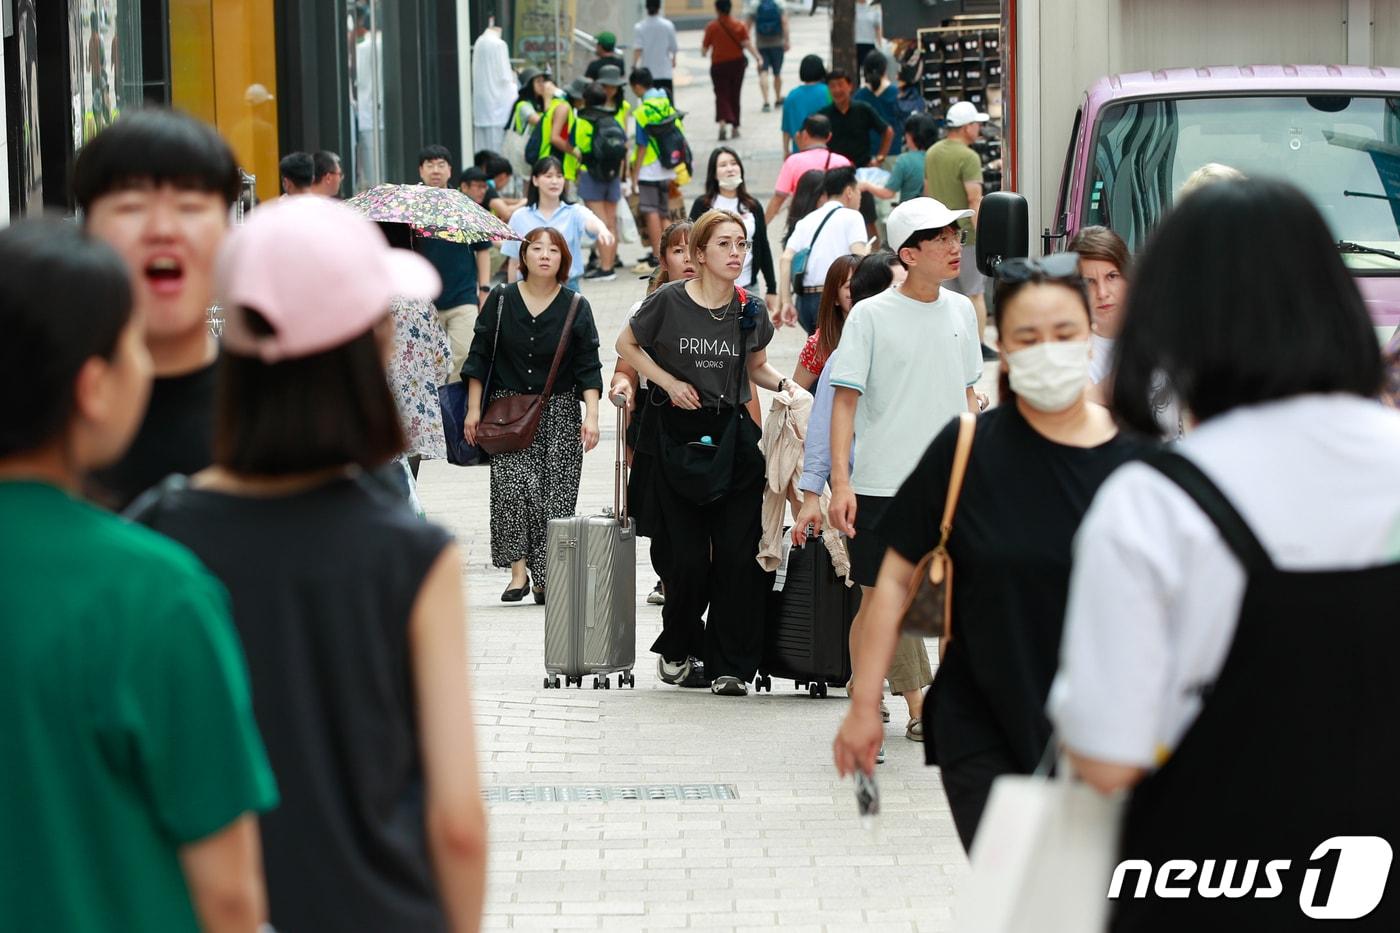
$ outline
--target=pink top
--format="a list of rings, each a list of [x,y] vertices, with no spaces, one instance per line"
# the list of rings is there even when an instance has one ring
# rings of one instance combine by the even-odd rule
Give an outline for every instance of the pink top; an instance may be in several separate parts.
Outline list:
[[[802,175],[811,170],[823,171],[852,165],[851,161],[844,156],[821,147],[800,151],[788,156],[782,165],[775,186],[775,191],[787,195],[791,195]]]

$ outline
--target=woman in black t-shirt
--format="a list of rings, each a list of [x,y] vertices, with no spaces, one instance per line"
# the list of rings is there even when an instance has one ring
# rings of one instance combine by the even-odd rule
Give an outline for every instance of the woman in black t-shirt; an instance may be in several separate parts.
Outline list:
[[[212,466],[181,484],[166,484],[133,505],[133,517],[188,547],[226,586],[249,669],[253,710],[278,784],[282,804],[260,819],[270,923],[279,929],[388,933],[465,929],[479,924],[484,894],[486,827],[476,768],[467,659],[460,552],[447,533],[381,492],[363,476],[403,451],[404,437],[383,364],[392,344],[391,297],[429,301],[441,284],[430,264],[418,255],[390,248],[374,225],[339,202],[308,196],[267,205],[228,237],[217,263],[218,297],[225,313]]]
[[[801,391],[767,364],[766,349],[774,330],[762,300],[735,289],[749,246],[742,218],[727,211],[709,211],[696,221],[688,240],[698,278],[666,285],[649,295],[617,340],[618,354],[652,384],[652,410],[659,414],[657,477],[654,502],[671,557],[661,636],[652,647],[658,654],[658,676],[666,683],[681,684],[701,659],[716,695],[743,695],[756,672],[763,642],[765,596],[772,578],[757,565],[764,465],[757,446],[761,431],[743,407],[750,393],[749,381],[774,391]],[[701,618],[708,606],[708,625],[702,629]]]
[[[492,401],[518,394],[542,393],[574,299],[578,304],[569,340],[532,442],[525,449],[491,456],[490,513],[492,565],[511,569],[511,581],[500,600],[518,603],[532,587],[535,603],[545,602],[547,525],[550,519],[573,516],[577,503],[583,454],[598,443],[598,405],[602,389],[598,334],[587,300],[565,286],[572,260],[564,235],[550,226],[530,230],[521,246],[521,282],[498,288],[487,301],[477,322],[473,343],[462,373],[469,382],[465,438],[475,444],[485,395]],[[578,400],[582,399],[586,409],[581,421]]]
[[[1136,454],[1137,444],[1119,436],[1108,410],[1086,399],[1090,353],[1090,311],[1075,253],[1043,260],[1007,260],[998,271],[995,320],[1003,347],[1001,406],[979,417],[948,547],[957,574],[947,648],[924,707],[926,760],[941,766],[943,783],[961,840],[969,848],[995,776],[1034,771],[1052,734],[1043,709],[1057,663],[1069,577],[1072,538],[1097,488],[1113,469]],[[899,491],[879,530],[889,543],[868,613],[850,710],[834,742],[834,761],[843,775],[857,768],[872,773],[883,732],[878,707],[880,689],[896,644],[900,614],[916,563],[937,545],[959,426],[956,420],[941,431]]]

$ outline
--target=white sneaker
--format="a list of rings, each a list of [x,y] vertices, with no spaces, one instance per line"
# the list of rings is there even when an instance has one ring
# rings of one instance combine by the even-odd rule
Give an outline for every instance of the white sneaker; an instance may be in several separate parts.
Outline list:
[[[669,662],[663,657],[658,657],[657,671],[659,679],[665,683],[678,686],[690,672],[690,664],[689,660],[677,663]]]
[[[711,684],[712,694],[726,696],[746,696],[748,691],[747,684],[733,676],[726,675],[718,678]]]

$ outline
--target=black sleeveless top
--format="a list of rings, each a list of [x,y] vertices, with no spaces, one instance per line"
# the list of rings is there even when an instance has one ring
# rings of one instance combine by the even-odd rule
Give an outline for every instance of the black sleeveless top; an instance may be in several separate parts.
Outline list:
[[[1237,631],[1217,681],[1206,692],[1202,709],[1169,760],[1134,789],[1126,814],[1120,858],[1144,860],[1155,870],[1137,898],[1140,871],[1125,872],[1111,931],[1284,931],[1321,929],[1315,919],[1352,919],[1346,930],[1400,930],[1400,886],[1392,869],[1388,885],[1353,885],[1365,872],[1366,853],[1349,842],[1322,852],[1333,837],[1379,837],[1400,845],[1400,797],[1394,785],[1400,766],[1400,636],[1395,606],[1400,605],[1400,563],[1349,571],[1279,571],[1238,512],[1205,474],[1181,455],[1159,452],[1147,461],[1184,489],[1215,525],[1248,574]],[[1169,860],[1189,860],[1195,864],[1188,878],[1175,871],[1166,888],[1190,893],[1159,897],[1157,869]],[[1214,891],[1223,885],[1236,893],[1202,897],[1201,886]],[[1368,908],[1369,895],[1387,894]]]
[[[271,923],[282,933],[436,931],[448,928],[436,891],[424,825],[424,793],[408,635],[410,612],[428,570],[451,540],[448,534],[360,481],[345,479],[290,496],[257,498],[184,488],[168,490],[133,517],[189,547],[228,588],[250,675],[255,713],[281,793],[282,805],[260,819]]]

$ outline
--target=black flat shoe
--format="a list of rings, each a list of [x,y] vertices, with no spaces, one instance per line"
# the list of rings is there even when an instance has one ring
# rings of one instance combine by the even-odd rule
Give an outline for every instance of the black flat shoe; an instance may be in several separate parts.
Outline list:
[[[535,603],[542,605],[546,603],[545,590],[543,586],[537,586],[532,590]]]
[[[517,602],[522,601],[525,596],[531,589],[529,579],[527,575],[527,580],[523,586],[516,588],[507,588],[501,595],[501,602]]]

